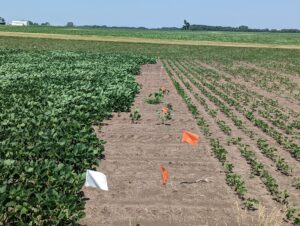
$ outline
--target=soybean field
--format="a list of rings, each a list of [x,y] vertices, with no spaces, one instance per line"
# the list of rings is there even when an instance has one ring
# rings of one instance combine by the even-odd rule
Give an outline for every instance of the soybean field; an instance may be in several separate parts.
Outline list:
[[[93,132],[92,125],[110,116],[112,111],[128,111],[139,88],[134,76],[139,72],[141,64],[156,62],[153,58],[130,55],[126,56],[76,53],[68,52],[23,51],[9,49],[11,50],[1,50],[0,83],[0,104],[1,108],[0,119],[0,166],[1,170],[0,183],[0,219],[1,225],[19,225],[20,223],[30,225],[58,225],[74,224],[84,215],[84,197],[81,191],[85,178],[84,173],[87,168],[92,168],[98,164],[103,151],[103,141],[99,140]]]
[[[233,47],[175,45],[115,42],[99,42],[12,37],[0,37],[0,225],[115,225],[181,225],[216,224],[225,222],[229,225],[300,225],[300,63],[300,51],[296,49],[241,48]],[[86,169],[93,169],[107,173],[110,192],[83,189]],[[191,147],[181,143],[181,132],[187,127],[200,136],[200,144]],[[90,30],[64,30],[55,28],[50,32],[44,27],[29,32],[74,34],[79,35]],[[163,188],[159,171],[161,164],[170,171],[169,182]],[[116,32],[123,35],[140,36],[138,32],[107,30],[91,30],[101,36],[103,32]],[[298,44],[297,34],[281,34],[290,37],[291,44]],[[168,118],[161,118],[161,108],[172,110]],[[177,39],[193,39],[188,32],[185,37],[179,32],[171,35],[178,35]],[[260,41],[249,40],[254,43],[265,43],[270,39],[257,36]],[[142,35],[148,38],[157,35],[153,30]],[[168,33],[160,33],[158,38],[169,39]],[[166,87],[171,91],[164,94],[161,89]],[[232,209],[236,204],[241,208],[237,211]],[[285,43],[283,39],[272,42]],[[242,221],[245,214],[247,219]]]

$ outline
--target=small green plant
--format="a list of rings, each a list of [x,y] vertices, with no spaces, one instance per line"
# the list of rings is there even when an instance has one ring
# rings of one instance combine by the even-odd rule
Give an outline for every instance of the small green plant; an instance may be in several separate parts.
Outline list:
[[[209,110],[209,115],[213,117],[214,119],[217,115],[218,111],[216,110]]]
[[[262,176],[264,171],[264,165],[262,163],[254,162],[253,161],[251,171],[253,174],[254,175],[258,176]]]
[[[296,225],[300,225],[300,215],[299,213],[297,217],[294,217],[293,224]]]
[[[290,175],[292,171],[292,170],[289,166],[285,161],[284,159],[279,157],[276,162],[276,166],[278,170],[282,172],[282,173],[286,175]]]
[[[220,126],[219,127],[225,134],[230,135],[231,135],[231,128],[227,125],[226,124],[224,121],[220,120],[216,123]]]
[[[234,173],[227,173],[226,176],[226,181],[229,186],[234,187],[234,189],[240,198],[243,198],[245,194],[247,191],[245,184],[240,175],[238,175]]]
[[[226,149],[223,148],[225,147],[222,147],[218,139],[210,139],[210,143],[213,151],[216,157],[220,162],[224,164],[226,161],[226,157],[227,153]]]
[[[209,126],[203,117],[199,117],[197,121],[197,125],[200,127],[202,131],[205,135],[210,136],[211,134],[209,128]]]
[[[164,107],[161,112],[160,110],[158,113],[158,115],[162,122],[162,124],[165,124],[166,122],[171,120],[172,118],[173,107],[172,104],[168,104],[167,107]]]
[[[293,126],[298,129],[300,129],[300,120],[296,120],[298,121],[294,121]]]
[[[231,137],[231,138],[227,140],[227,144],[228,146],[233,145],[240,145],[242,140],[242,138],[238,137],[237,138],[233,137]]]
[[[296,189],[300,189],[300,178],[294,178],[292,182],[292,186],[296,188]]]
[[[285,191],[282,191],[278,193],[276,198],[275,199],[279,202],[283,204],[288,204],[288,199],[289,195],[287,191],[288,190],[283,190]]]
[[[159,92],[151,93],[146,100],[146,103],[151,104],[160,104],[162,101],[164,97],[164,94],[162,90],[160,88]]]
[[[140,109],[136,108],[133,112],[131,112],[130,116],[132,123],[137,123],[141,118]]]
[[[234,168],[233,164],[229,163],[225,163],[224,166],[225,173],[232,173],[233,172],[233,168]]]
[[[294,218],[294,214],[296,213],[296,209],[292,207],[288,207],[286,211],[286,217],[289,221],[290,220]]]
[[[259,203],[259,201],[253,198],[249,198],[245,200],[244,203],[243,203],[245,207],[249,210],[253,210],[253,211],[258,209],[258,207],[257,207]]]

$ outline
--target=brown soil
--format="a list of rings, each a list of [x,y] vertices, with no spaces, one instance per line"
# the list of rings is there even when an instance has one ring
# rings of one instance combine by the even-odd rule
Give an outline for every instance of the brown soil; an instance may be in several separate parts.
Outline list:
[[[283,98],[286,98],[295,99],[294,95],[298,93],[299,91],[299,89],[300,79],[298,75],[288,74],[261,67],[252,63],[246,62],[239,62],[234,65],[238,67],[241,66],[247,68],[255,69],[256,71],[261,72],[265,74],[271,74],[275,76],[279,76],[282,77],[290,79],[288,80],[290,81],[296,84],[297,84],[297,86],[293,92],[292,92],[288,90],[284,87],[282,87],[283,89],[281,91]],[[295,100],[296,102],[298,101],[296,100]],[[278,84],[278,81],[277,82]]]
[[[82,189],[88,199],[86,206],[86,217],[81,223],[85,225],[139,225],[143,226],[150,225],[181,225],[251,225],[251,220],[236,210],[236,194],[225,184],[225,176],[219,163],[212,155],[207,141],[199,131],[195,121],[170,81],[161,64],[143,66],[141,75],[137,76],[138,82],[142,85],[142,89],[135,102],[134,107],[140,108],[142,117],[138,124],[132,124],[128,113],[117,114],[102,127],[97,129],[97,134],[106,141],[105,150],[106,160],[103,160],[97,170],[107,175],[109,192],[88,188]],[[155,92],[162,86],[166,87],[171,93],[165,97],[164,103],[157,105],[146,104],[144,100],[149,94]],[[174,110],[170,125],[161,125],[156,113],[167,103],[172,103]],[[188,130],[201,135],[201,143],[195,147],[180,142],[182,130]],[[169,171],[170,177],[167,186],[163,187],[160,171],[161,164]],[[200,183],[182,184],[180,182],[191,182],[203,179]],[[237,218],[245,220],[239,223]]]
[[[280,71],[268,68],[263,67],[253,63],[245,62],[240,61],[238,64],[240,64],[246,67],[248,67],[253,68],[257,70],[265,73],[269,73],[282,76],[285,77],[287,77],[299,85],[300,83],[300,75],[295,73],[287,73]]]
[[[230,47],[253,48],[260,48],[283,49],[300,49],[300,45],[289,45],[267,44],[243,43],[228,42],[206,41],[182,40],[172,40],[174,39],[166,40],[161,39],[139,38],[130,37],[112,36],[100,36],[92,35],[88,36],[84,35],[72,35],[56,34],[36,33],[14,32],[4,32],[0,31],[0,36],[7,37],[15,37],[38,38],[51,39],[72,40],[95,41],[115,42],[138,43],[160,44],[173,45],[183,45],[206,46],[217,46]]]

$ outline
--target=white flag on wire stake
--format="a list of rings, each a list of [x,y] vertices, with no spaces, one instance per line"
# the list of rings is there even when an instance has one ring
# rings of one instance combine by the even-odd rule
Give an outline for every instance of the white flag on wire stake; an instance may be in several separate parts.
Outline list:
[[[98,188],[103,190],[108,191],[107,179],[105,175],[102,173],[96,171],[88,170],[87,169],[86,175],[86,179],[85,186],[88,187]]]

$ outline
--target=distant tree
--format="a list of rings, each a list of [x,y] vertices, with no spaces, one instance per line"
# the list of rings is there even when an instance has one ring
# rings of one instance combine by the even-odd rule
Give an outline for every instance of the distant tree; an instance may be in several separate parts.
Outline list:
[[[46,23],[41,23],[41,26],[51,26],[49,22],[44,22]]]
[[[74,23],[72,22],[68,22],[66,25],[66,27],[74,27]]]
[[[249,27],[247,26],[242,25],[241,27],[240,25],[238,29],[241,31],[248,31],[249,29]]]
[[[0,25],[5,25],[6,23],[4,18],[0,17]]]
[[[184,22],[184,26],[181,29],[193,31],[224,31],[243,32],[271,32],[290,33],[300,33],[300,30],[298,29],[284,29],[278,30],[274,29],[270,29],[266,28],[264,29],[248,28],[250,27],[243,25],[238,27],[234,27],[226,26],[228,27],[219,26],[199,25],[195,24],[191,25],[185,20]]]
[[[190,24],[191,23],[187,22],[187,20],[184,20],[183,30],[189,30],[190,28]]]
[[[35,22],[29,21],[28,20],[28,25],[31,26],[38,26],[39,24]]]

